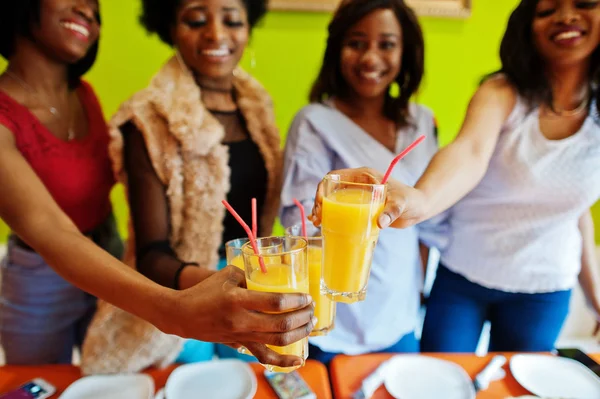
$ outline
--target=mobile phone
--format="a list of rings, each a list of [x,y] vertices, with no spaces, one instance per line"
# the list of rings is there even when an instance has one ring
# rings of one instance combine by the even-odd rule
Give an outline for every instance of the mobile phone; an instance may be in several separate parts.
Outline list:
[[[277,395],[279,399],[317,399],[316,395],[310,388],[297,371],[293,371],[289,373],[276,373],[268,371],[265,371],[265,377]]]
[[[578,361],[584,365],[592,371],[598,376],[600,377],[600,364],[599,364],[587,355],[582,351],[578,349],[574,348],[565,348],[561,349],[556,349],[559,356],[572,359]]]
[[[24,384],[18,388],[14,390],[0,395],[0,399],[43,399],[50,398],[56,392],[56,388],[46,381],[40,378],[36,378]]]

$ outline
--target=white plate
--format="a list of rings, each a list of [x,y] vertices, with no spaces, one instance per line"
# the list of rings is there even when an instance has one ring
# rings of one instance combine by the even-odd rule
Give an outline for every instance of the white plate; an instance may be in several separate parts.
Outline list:
[[[385,387],[392,396],[397,399],[475,399],[475,392],[473,383],[467,373],[459,366],[454,363],[426,356],[414,355],[398,355],[391,359],[385,373]]]
[[[510,362],[510,368],[511,372],[520,385],[535,395],[542,397],[547,397],[575,399],[600,399],[600,379],[590,370],[575,360],[548,355],[522,354],[513,356]]]
[[[142,374],[134,374],[132,375],[118,375],[96,376],[90,376],[79,379],[69,386],[65,392],[60,397],[60,399],[104,399],[108,398],[115,399],[152,399],[154,396],[154,381],[150,376]]]
[[[256,377],[250,366],[239,360],[230,359],[184,365],[176,369],[168,379],[165,389],[165,396],[169,399],[186,399],[198,397],[207,398],[232,399],[252,399],[256,393],[257,387]]]

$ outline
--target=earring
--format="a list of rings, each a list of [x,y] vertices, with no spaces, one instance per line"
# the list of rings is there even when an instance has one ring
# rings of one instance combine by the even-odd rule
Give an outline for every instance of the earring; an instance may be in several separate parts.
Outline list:
[[[184,61],[177,47],[175,47],[175,55],[182,70],[186,73],[191,73]]]
[[[395,80],[389,87],[389,93],[390,97],[395,98],[396,98],[400,97],[401,91],[401,89],[399,85]]]
[[[256,67],[256,57],[255,50],[251,47],[249,47],[250,65],[250,69],[254,70]]]

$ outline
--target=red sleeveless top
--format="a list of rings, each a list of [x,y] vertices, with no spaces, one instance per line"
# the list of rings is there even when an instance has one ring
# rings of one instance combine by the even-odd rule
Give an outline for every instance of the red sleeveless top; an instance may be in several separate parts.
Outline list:
[[[99,225],[107,218],[112,210],[109,195],[115,182],[108,153],[108,145],[109,139],[107,127],[100,105],[90,85],[82,81],[77,91],[88,120],[88,135],[82,139],[66,142],[56,137],[25,107],[18,103],[5,93],[0,90],[0,123],[8,128],[14,135],[17,147],[41,180],[59,206],[72,220],[83,233],[87,232]]]

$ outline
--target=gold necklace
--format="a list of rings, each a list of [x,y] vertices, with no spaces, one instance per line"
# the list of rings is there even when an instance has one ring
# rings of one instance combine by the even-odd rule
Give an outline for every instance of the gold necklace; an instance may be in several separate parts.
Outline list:
[[[13,72],[7,69],[6,74],[20,85],[26,90],[33,94],[42,104],[43,102],[40,98],[36,90]],[[61,114],[56,107],[52,106],[46,105],[46,107],[51,114],[57,119],[61,119]],[[76,136],[73,130],[71,121],[69,121],[69,125],[67,135],[67,141],[71,141],[75,139]]]
[[[566,110],[558,109],[553,105],[550,111],[555,115],[561,117],[572,117],[577,115],[584,111],[588,106],[590,99],[589,92],[577,107],[571,110]]]

